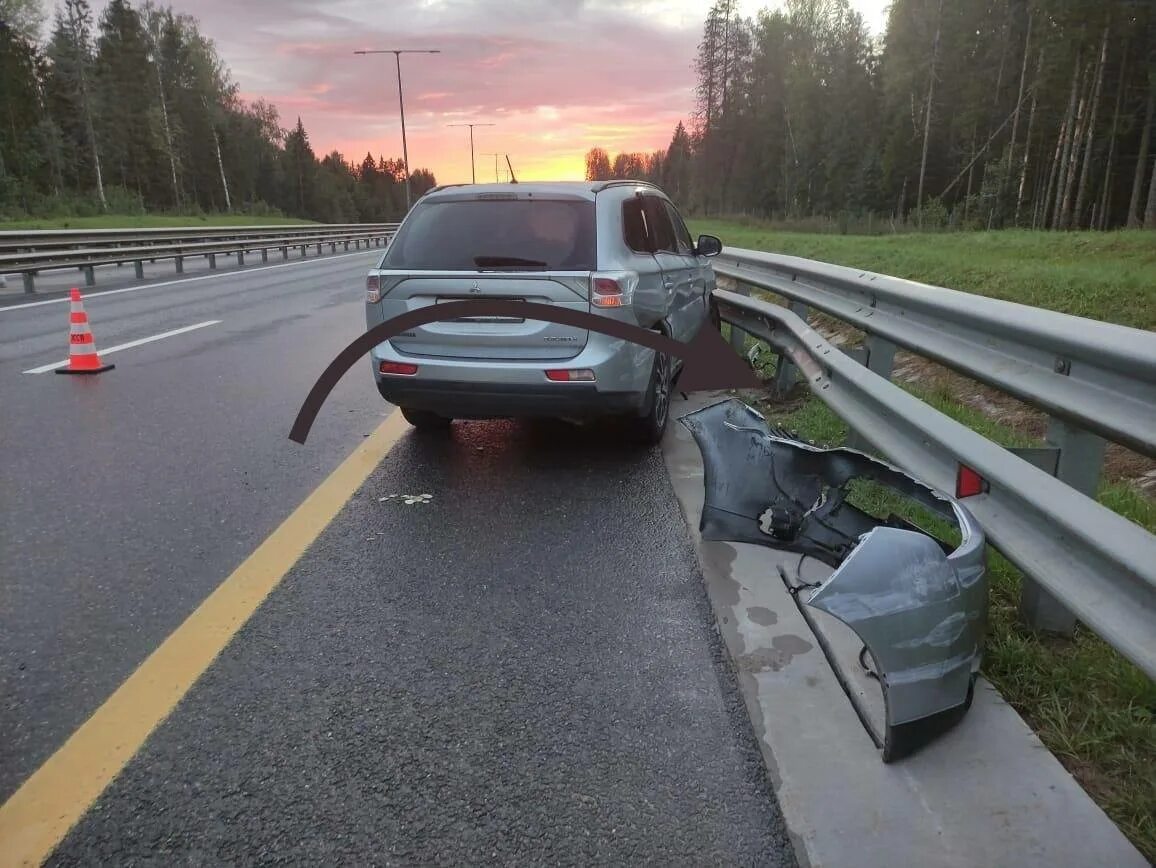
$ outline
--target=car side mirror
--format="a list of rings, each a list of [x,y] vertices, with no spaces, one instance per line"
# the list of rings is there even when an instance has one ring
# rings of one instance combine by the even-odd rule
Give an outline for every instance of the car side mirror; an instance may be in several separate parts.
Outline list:
[[[722,251],[723,247],[721,240],[714,236],[704,234],[699,236],[695,251],[696,255],[711,257],[719,255]]]

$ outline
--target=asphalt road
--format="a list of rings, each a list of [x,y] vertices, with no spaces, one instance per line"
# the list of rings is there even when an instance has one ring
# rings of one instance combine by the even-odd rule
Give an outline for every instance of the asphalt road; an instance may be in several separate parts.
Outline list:
[[[502,423],[458,423],[448,438],[405,435],[55,852],[53,864],[249,864],[261,862],[388,864],[528,863],[793,864],[793,857],[750,726],[714,630],[695,556],[658,451],[627,448],[616,430]],[[21,373],[67,357],[67,303],[0,309],[0,596],[0,798],[7,799],[361,441],[388,414],[365,369],[355,368],[330,396],[304,448],[287,441],[288,428],[311,383],[340,348],[362,331],[362,275],[375,253],[363,253],[87,298],[98,349],[216,320],[220,322],[114,353],[115,370],[93,379]],[[381,497],[431,493],[424,505]]]

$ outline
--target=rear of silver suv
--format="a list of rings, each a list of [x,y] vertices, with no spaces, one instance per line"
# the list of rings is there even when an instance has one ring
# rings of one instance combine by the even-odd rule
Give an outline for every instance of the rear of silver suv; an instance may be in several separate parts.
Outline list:
[[[532,302],[610,317],[688,342],[707,321],[714,278],[708,258],[722,248],[717,239],[704,235],[696,246],[674,206],[658,188],[645,184],[609,182],[537,184],[467,185],[434,189],[417,202],[367,280],[367,324],[372,327],[409,311],[446,302],[483,299]],[[562,417],[585,418],[615,415],[627,417],[645,440],[657,440],[665,426],[675,360],[641,346],[589,329],[515,317],[481,315],[430,323],[402,333],[377,346],[370,355],[379,392],[419,428],[445,427],[454,418]]]

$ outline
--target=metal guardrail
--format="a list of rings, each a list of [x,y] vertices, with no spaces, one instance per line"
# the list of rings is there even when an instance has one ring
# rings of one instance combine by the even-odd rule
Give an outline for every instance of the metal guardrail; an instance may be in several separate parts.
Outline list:
[[[35,293],[35,276],[42,271],[77,268],[84,273],[86,285],[94,285],[96,266],[132,262],[137,278],[143,278],[143,264],[147,261],[174,260],[177,273],[182,273],[184,260],[191,256],[205,256],[213,269],[218,255],[235,255],[241,265],[247,252],[258,252],[266,262],[269,250],[280,249],[283,259],[288,259],[288,249],[297,246],[305,256],[307,248],[315,246],[319,255],[327,244],[333,253],[341,243],[347,251],[352,243],[357,248],[382,245],[396,230],[397,224],[379,224],[207,227],[112,230],[54,230],[23,232],[0,232],[0,274],[22,274],[26,293]]]
[[[727,250],[718,259],[717,272],[800,302],[1007,393],[1068,422],[1151,457],[1156,457],[1156,336],[1148,332],[825,263],[753,251]]]
[[[1156,334],[1087,320],[799,258],[729,249],[715,261],[718,275],[789,297],[791,309],[722,289],[714,293],[723,320],[773,347],[780,355],[775,388],[786,392],[800,371],[809,388],[849,424],[856,445],[868,444],[897,465],[943,491],[954,492],[961,464],[986,479],[988,490],[965,501],[993,544],[1026,575],[1020,611],[1032,627],[1069,632],[1078,618],[1149,675],[1156,679],[1156,536],[1094,501],[1106,437],[1152,455],[1156,426],[1136,423],[1156,419]],[[1047,449],[1008,450],[949,418],[888,381],[897,345],[925,355],[1052,414]],[[832,345],[805,321],[812,307],[867,332],[865,350],[848,353]],[[1042,358],[1066,361],[1042,371]]]
[[[167,227],[113,229],[65,229],[0,231],[0,252],[15,250],[39,250],[85,246],[95,243],[105,246],[160,242],[169,240],[250,238],[259,237],[284,237],[299,234],[311,234],[319,231],[348,232],[378,229],[392,231],[399,225],[394,223],[370,224],[307,224]]]

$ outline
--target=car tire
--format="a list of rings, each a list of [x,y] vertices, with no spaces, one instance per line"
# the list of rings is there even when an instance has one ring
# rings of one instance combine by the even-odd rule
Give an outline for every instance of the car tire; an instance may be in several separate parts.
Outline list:
[[[670,403],[673,383],[673,367],[671,358],[666,354],[655,352],[654,360],[645,405],[645,415],[631,419],[633,439],[643,445],[652,446],[660,442],[664,434],[669,416]]]
[[[439,431],[445,431],[449,429],[452,419],[429,411],[403,407],[399,408],[402,415],[408,423],[418,430]]]

